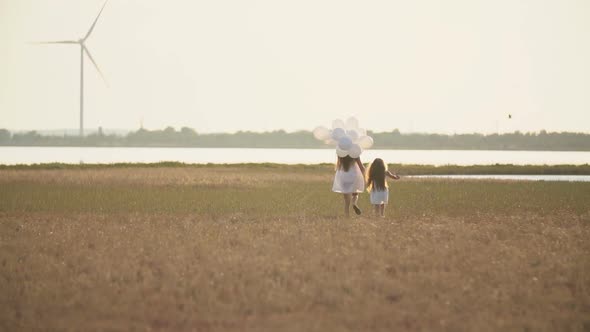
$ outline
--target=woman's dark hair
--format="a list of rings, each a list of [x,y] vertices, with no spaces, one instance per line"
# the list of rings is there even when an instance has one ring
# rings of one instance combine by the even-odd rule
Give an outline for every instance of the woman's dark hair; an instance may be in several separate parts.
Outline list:
[[[338,157],[337,163],[336,165],[336,169],[343,169],[345,172],[349,170],[351,166],[356,159],[351,157],[347,155],[348,156],[342,157]]]
[[[368,169],[367,174],[367,186],[370,191],[374,189],[379,191],[383,191],[387,188],[387,184],[385,180],[385,174],[387,170],[386,166],[381,158],[376,158],[371,164]]]

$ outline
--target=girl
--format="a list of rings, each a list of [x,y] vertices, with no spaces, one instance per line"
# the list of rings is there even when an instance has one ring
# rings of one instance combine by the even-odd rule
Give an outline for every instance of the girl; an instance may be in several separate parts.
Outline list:
[[[351,201],[352,201],[354,211],[357,215],[361,215],[361,209],[357,206],[358,198],[358,194],[363,192],[365,185],[363,175],[365,171],[365,168],[359,158],[353,158],[348,155],[344,157],[338,157],[336,165],[336,171],[332,191],[343,194],[344,202],[344,213],[346,217],[350,216],[349,210]]]
[[[389,177],[395,180],[399,180],[400,178],[397,174],[393,174],[387,170],[387,168],[383,160],[377,157],[369,167],[367,174],[367,188],[370,193],[370,197],[371,203],[374,207],[375,214],[384,217],[384,210],[385,206],[388,202],[388,187],[386,177]]]

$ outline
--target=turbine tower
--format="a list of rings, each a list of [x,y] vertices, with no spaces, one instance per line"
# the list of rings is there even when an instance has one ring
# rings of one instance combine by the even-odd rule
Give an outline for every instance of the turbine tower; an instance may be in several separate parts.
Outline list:
[[[84,37],[77,40],[54,41],[40,42],[34,44],[76,44],[80,45],[81,58],[80,59],[80,126],[79,133],[80,137],[84,137],[84,54],[86,54],[106,84],[106,79],[93,58],[85,43],[91,34],[96,25],[98,20],[108,1],[106,0],[101,9],[93,23],[88,31]]]

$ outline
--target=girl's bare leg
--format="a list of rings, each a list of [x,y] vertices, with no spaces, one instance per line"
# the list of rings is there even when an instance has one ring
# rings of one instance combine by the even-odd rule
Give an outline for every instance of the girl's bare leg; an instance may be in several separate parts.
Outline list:
[[[344,202],[344,213],[346,217],[349,217],[350,215],[350,202],[351,204],[352,195],[350,194],[343,194]]]
[[[384,217],[384,212],[385,204],[380,204],[379,207],[380,216],[383,217]]]

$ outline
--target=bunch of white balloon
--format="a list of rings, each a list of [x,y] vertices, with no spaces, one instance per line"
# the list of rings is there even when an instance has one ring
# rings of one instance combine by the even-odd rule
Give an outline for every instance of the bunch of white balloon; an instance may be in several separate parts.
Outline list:
[[[341,157],[349,156],[353,158],[358,158],[364,149],[370,148],[373,144],[373,139],[369,136],[366,135],[366,130],[359,127],[358,119],[350,117],[345,122],[339,119],[333,121],[331,130],[325,127],[318,127],[313,130],[313,134],[316,139],[321,140],[328,144],[336,145],[336,154]]]

